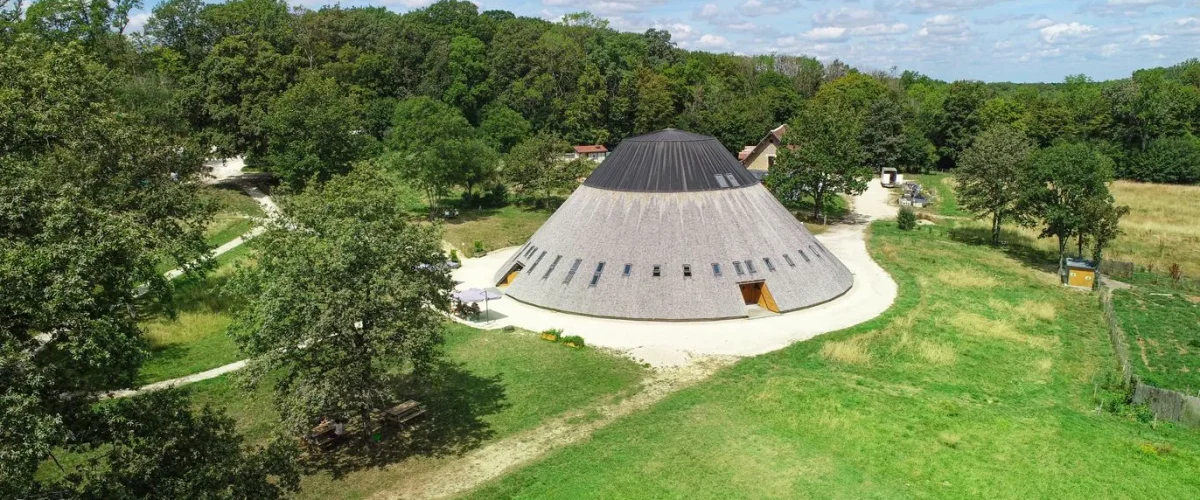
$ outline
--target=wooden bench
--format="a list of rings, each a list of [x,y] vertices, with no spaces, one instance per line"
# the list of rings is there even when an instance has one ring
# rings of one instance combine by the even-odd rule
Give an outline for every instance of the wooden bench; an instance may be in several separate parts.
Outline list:
[[[305,440],[308,443],[322,449],[327,449],[339,443],[346,435],[336,435],[334,424],[330,422],[323,422],[312,429],[312,430]]]
[[[408,400],[383,411],[384,419],[397,425],[403,425],[410,422],[426,413],[426,409],[418,402],[414,400]]]

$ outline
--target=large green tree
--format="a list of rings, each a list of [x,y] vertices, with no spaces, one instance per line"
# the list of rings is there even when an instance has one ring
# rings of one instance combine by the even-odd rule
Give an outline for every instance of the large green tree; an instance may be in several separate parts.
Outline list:
[[[352,162],[359,160],[368,153],[372,145],[372,139],[363,128],[363,109],[358,100],[344,92],[334,80],[314,76],[303,80],[283,93],[272,102],[264,122],[267,139],[267,147],[264,162],[268,169],[293,189],[300,189],[310,180],[324,181],[333,175],[347,172]]]
[[[122,109],[112,93],[119,77],[89,57],[75,44],[48,48],[22,36],[12,45],[0,48],[0,200],[0,279],[5,291],[0,296],[0,498],[24,498],[72,491],[89,498],[151,498],[156,495],[203,496],[216,484],[242,483],[229,491],[275,491],[268,475],[285,472],[289,464],[244,448],[234,434],[215,429],[211,440],[194,433],[167,439],[155,429],[165,419],[193,419],[202,426],[220,419],[212,414],[192,415],[188,404],[141,404],[141,400],[101,407],[93,406],[100,391],[132,387],[147,351],[138,323],[140,311],[148,307],[171,309],[172,287],[158,268],[163,261],[194,262],[208,252],[203,233],[213,211],[197,189],[205,168],[197,148],[158,128],[134,110]],[[36,475],[42,463],[59,464],[59,477]],[[55,458],[65,452],[97,459],[65,464]]]
[[[1004,222],[1025,222],[1028,214],[1022,212],[1021,189],[1029,174],[1029,158],[1035,146],[1020,130],[1008,125],[999,125],[982,132],[960,157],[956,174],[956,195],[964,208],[974,213],[977,218],[991,217],[991,242],[999,245],[1001,227]]]
[[[570,150],[570,146],[559,137],[540,133],[517,144],[506,157],[504,169],[504,177],[516,186],[520,192],[536,196],[538,204],[547,199],[554,190],[570,186],[575,180],[579,172],[572,168],[578,164],[566,161],[563,156]]]
[[[826,197],[840,193],[856,195],[864,191],[872,175],[872,170],[863,164],[863,153],[858,141],[860,136],[858,121],[853,110],[836,102],[810,104],[794,119],[780,147],[776,161],[766,179],[767,186],[785,203],[794,206],[807,197],[813,199],[813,218],[824,215]]]
[[[391,176],[367,163],[342,176],[336,176],[322,185],[310,185],[303,194],[282,199],[282,216],[254,241],[260,252],[256,267],[241,270],[231,286],[249,300],[238,309],[231,335],[250,360],[251,382],[271,384],[275,401],[286,427],[299,435],[311,429],[314,418],[325,417],[358,421],[365,438],[372,428],[371,412],[395,400],[403,372],[422,374],[435,354],[453,285],[440,248],[440,231],[434,226],[411,224],[398,201],[402,195]]]
[[[1101,210],[1095,208],[1095,203],[1111,203],[1112,198],[1107,186],[1113,177],[1113,162],[1089,145],[1080,143],[1063,143],[1035,152],[1031,158],[1031,168],[1022,185],[1021,202],[1026,210],[1041,220],[1043,227],[1040,237],[1056,237],[1058,244],[1059,275],[1064,274],[1068,242],[1073,237],[1079,238],[1081,250],[1089,227],[1095,227],[1097,215],[1103,215]]]

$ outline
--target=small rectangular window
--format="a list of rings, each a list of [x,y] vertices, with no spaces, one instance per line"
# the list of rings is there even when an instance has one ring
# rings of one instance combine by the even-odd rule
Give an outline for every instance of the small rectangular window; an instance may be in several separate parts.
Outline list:
[[[545,256],[548,252],[543,250],[534,262],[525,273],[531,273],[535,269]]]
[[[825,258],[821,255],[821,253],[816,250],[812,245],[808,245],[813,254],[817,256],[817,257],[821,259]]]
[[[542,277],[543,280],[547,279],[554,270],[561,259],[561,255],[556,255],[555,259],[552,262],[545,273]]]
[[[661,266],[659,265],[654,265],[652,271],[652,276],[655,277],[660,277],[661,275]]]
[[[597,267],[591,280],[588,286],[596,286],[600,278],[602,272],[604,268],[605,264],[604,262],[600,262]]]
[[[624,265],[623,274],[624,278],[625,277],[631,276],[632,264],[628,263]]]
[[[735,261],[733,263],[737,275],[740,276],[744,275],[745,273],[741,262]]]
[[[726,177],[729,184],[735,187],[740,186],[739,182],[736,179],[732,174],[727,173],[725,176]]]
[[[683,265],[683,274],[685,278],[689,278],[692,277],[692,271],[690,265]]]
[[[806,263],[811,263],[811,260],[803,250],[798,250],[799,254],[803,259]]]
[[[582,262],[582,259],[576,259],[573,263],[568,273],[564,279],[562,283],[565,284],[569,283],[572,279],[574,275],[577,271],[579,267]]]
[[[711,265],[712,267],[713,275],[717,277],[723,276],[722,275],[721,268],[719,264],[720,263],[712,263]]]
[[[774,265],[769,258],[764,257],[763,260],[765,264],[767,269],[771,272],[775,272],[776,270],[775,266]]]
[[[752,260],[745,260],[744,262],[747,269],[750,274],[755,274],[757,271],[753,264]]]
[[[715,174],[714,177],[718,184],[722,188],[728,188],[729,186],[725,179],[723,175],[719,174]]]
[[[790,267],[795,267],[796,264],[794,262],[788,254],[783,254],[783,257],[787,263]]]

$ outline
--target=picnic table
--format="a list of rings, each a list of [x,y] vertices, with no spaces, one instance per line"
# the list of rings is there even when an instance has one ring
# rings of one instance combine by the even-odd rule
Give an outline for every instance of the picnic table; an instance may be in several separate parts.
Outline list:
[[[312,444],[324,449],[330,447],[338,442],[338,441],[345,436],[336,434],[336,429],[333,422],[326,420],[314,427],[308,436],[307,441]]]
[[[384,410],[383,415],[386,420],[398,425],[402,425],[409,422],[426,413],[426,409],[418,402],[414,400],[409,400]]]

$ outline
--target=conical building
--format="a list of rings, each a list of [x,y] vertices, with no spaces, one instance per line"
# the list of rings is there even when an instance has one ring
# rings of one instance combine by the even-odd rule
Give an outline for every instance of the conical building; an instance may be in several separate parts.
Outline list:
[[[744,317],[759,308],[781,313],[820,304],[844,294],[853,284],[853,274],[813,236],[713,137],[669,129],[624,140],[541,228],[496,272],[495,282],[508,286],[505,294],[517,300],[552,310],[602,317],[649,320],[705,320]]]

